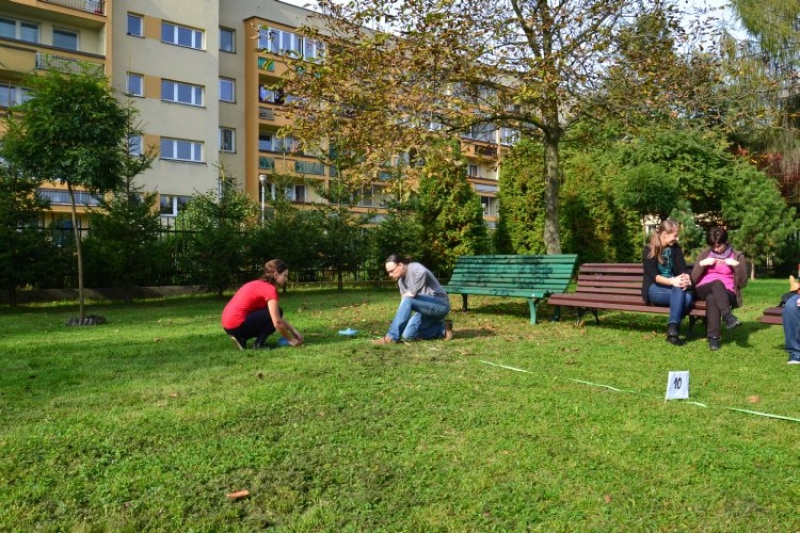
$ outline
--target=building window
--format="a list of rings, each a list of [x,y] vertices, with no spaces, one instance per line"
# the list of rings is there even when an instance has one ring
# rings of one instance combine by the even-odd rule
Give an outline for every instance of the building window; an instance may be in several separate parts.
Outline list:
[[[0,85],[0,108],[9,108],[21,104],[30,99],[29,89],[23,87],[12,85]]]
[[[258,142],[259,151],[282,152],[296,152],[300,145],[291,137],[279,137],[273,134],[265,133],[261,133]]]
[[[127,34],[134,36],[143,37],[143,16],[128,13],[127,18]]]
[[[222,127],[219,130],[220,151],[232,153],[235,152],[235,129]]]
[[[161,138],[161,144],[160,151],[162,159],[192,162],[203,162],[202,142],[167,138]]]
[[[133,135],[128,137],[128,151],[129,155],[134,156],[140,156],[143,154],[142,149],[142,135]]]
[[[204,45],[203,40],[203,31],[173,24],[162,21],[161,41],[165,43],[202,50]]]
[[[220,78],[219,87],[219,97],[220,101],[231,102],[235,102],[235,80],[226,78]]]
[[[480,177],[479,168],[477,164],[469,164],[468,167],[468,177],[471,177],[476,178]]]
[[[134,73],[127,73],[127,94],[130,96],[144,97],[143,82],[143,75]]]
[[[235,31],[231,29],[224,28],[220,28],[220,50],[232,53],[235,53]]]
[[[0,37],[24,41],[34,43],[40,43],[39,32],[39,26],[38,24],[2,17],[0,20]]]
[[[203,106],[203,98],[204,88],[200,86],[168,80],[162,80],[161,87],[161,99],[164,101],[179,103],[188,105],[199,106]]]
[[[296,185],[292,187],[290,199],[294,202],[301,203],[306,203],[306,187],[303,185]]]
[[[191,199],[191,196],[160,195],[160,215],[168,217],[174,217],[178,215],[178,213],[184,209]]]
[[[283,55],[290,55],[296,57],[303,57],[303,53],[304,47],[302,38],[290,32],[269,28],[261,28],[259,31],[258,48],[266,52]]]
[[[484,216],[497,216],[497,199],[493,197],[481,196],[480,198],[483,208],[483,212]]]
[[[73,31],[60,29],[53,29],[53,46],[57,48],[76,51],[78,50],[78,33]]]

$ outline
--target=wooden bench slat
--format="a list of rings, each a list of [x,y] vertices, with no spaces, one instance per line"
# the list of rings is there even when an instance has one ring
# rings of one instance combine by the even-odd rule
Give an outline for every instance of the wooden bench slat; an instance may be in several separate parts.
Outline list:
[[[669,307],[657,306],[645,303],[642,299],[641,292],[644,271],[641,263],[587,263],[580,266],[577,278],[577,285],[574,293],[555,294],[548,297],[548,304],[558,307],[576,307],[579,321],[585,311],[590,311],[598,322],[597,309],[614,310],[626,312],[640,312],[658,314],[669,314]],[[690,331],[697,319],[706,317],[705,301],[696,301],[688,313],[690,317]]]
[[[765,309],[762,318],[761,316],[758,322],[771,325],[783,325],[782,316],[783,308],[778,306]]]

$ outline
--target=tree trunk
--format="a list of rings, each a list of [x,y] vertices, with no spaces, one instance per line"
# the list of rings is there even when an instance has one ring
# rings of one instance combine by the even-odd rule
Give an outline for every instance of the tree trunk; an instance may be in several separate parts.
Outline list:
[[[545,180],[545,208],[544,243],[548,255],[561,254],[559,221],[559,133],[545,132],[544,138]]]
[[[71,203],[71,216],[76,249],[78,272],[77,276],[78,280],[79,310],[79,318],[82,324],[85,317],[84,299],[83,270],[80,233],[78,228],[75,198],[73,189],[71,183],[67,182],[67,185]]]

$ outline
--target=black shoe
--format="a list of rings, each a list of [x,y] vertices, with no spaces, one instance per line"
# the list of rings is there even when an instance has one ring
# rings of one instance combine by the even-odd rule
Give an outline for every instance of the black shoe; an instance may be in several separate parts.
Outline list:
[[[721,339],[718,337],[708,337],[709,350],[713,351],[718,351],[721,347]]]
[[[675,323],[669,323],[667,331],[666,341],[677,346],[681,346],[685,343],[679,337],[679,325]]]
[[[667,342],[676,346],[683,346],[685,343],[685,341],[676,336],[669,336],[669,334],[666,338]]]
[[[733,329],[741,325],[740,321],[738,320],[736,316],[731,313],[728,313],[722,317],[724,322],[727,329]]]

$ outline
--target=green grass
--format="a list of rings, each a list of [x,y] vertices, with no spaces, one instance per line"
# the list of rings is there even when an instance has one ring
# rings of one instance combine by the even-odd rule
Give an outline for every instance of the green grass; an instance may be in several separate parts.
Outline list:
[[[722,351],[710,353],[702,337],[681,348],[664,342],[665,316],[602,312],[600,325],[576,326],[568,309],[561,323],[528,324],[528,306],[521,300],[472,297],[470,313],[454,312],[456,340],[373,347],[366,339],[383,334],[399,298],[394,290],[292,291],[281,300],[288,317],[308,338],[305,348],[238,352],[218,324],[223,301],[201,297],[142,302],[129,306],[93,303],[88,310],[110,320],[104,327],[65,327],[73,306],[57,305],[0,311],[0,531],[597,531],[795,531],[800,530],[798,472],[800,468],[800,423],[751,415],[726,409],[739,408],[800,418],[800,367],[785,365],[782,328],[757,323],[762,308],[776,304],[787,283],[758,280],[745,289],[745,307],[736,313],[745,325],[724,335]],[[691,400],[707,407],[680,401],[663,402],[669,370],[691,371]],[[361,330],[357,339],[341,338],[336,332],[349,326]],[[246,488],[249,498],[231,501],[225,495]],[[613,386],[627,393],[581,383],[577,380]]]

